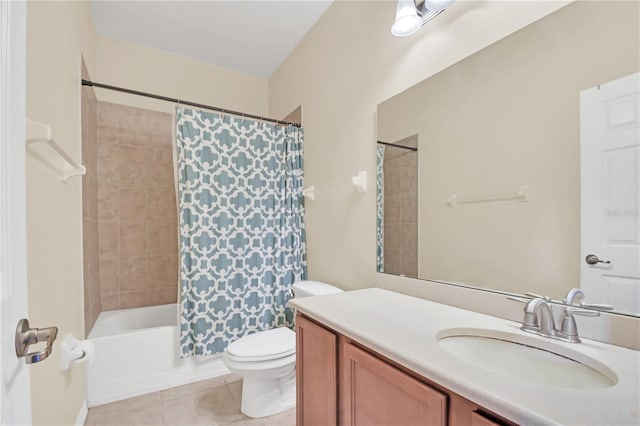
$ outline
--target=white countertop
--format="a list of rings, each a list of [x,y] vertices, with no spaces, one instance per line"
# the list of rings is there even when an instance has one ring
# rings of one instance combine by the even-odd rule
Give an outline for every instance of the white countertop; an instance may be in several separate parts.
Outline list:
[[[351,338],[411,370],[492,411],[519,424],[614,425],[640,425],[640,352],[625,348],[584,339],[582,343],[572,344],[537,336],[521,331],[518,323],[376,288],[372,288],[336,294],[290,300],[289,304],[311,318],[344,335]],[[611,387],[603,389],[575,389],[555,387],[514,380],[507,376],[490,372],[454,357],[437,343],[437,333],[449,328],[469,328],[488,329],[523,335],[540,340],[542,345],[551,340],[555,346],[564,346],[568,351],[580,353],[599,361],[612,370],[618,377],[618,382]]]

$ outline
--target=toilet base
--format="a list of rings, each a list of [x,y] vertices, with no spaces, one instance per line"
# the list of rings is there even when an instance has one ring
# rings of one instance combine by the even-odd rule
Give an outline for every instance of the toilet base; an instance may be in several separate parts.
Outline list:
[[[293,369],[290,375],[277,379],[270,379],[247,377],[243,377],[243,383],[241,407],[241,412],[249,417],[256,418],[271,416],[296,407],[296,396],[295,369]]]

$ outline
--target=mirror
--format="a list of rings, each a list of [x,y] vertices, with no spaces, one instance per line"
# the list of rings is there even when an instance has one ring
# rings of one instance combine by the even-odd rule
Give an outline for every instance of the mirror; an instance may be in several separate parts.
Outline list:
[[[562,300],[571,288],[583,288],[586,303],[610,303],[618,313],[640,314],[640,274],[639,227],[640,109],[637,86],[640,67],[640,11],[638,2],[573,2],[555,12],[468,57],[377,106],[378,132],[377,267],[379,272],[519,294],[531,292]],[[582,145],[595,146],[594,134],[610,135],[617,142],[590,155]],[[631,89],[598,101],[605,94],[616,92],[622,81],[631,82]],[[607,217],[600,222],[584,215],[583,211],[602,211]],[[587,254],[594,254],[611,263],[586,263]],[[594,169],[604,177],[593,182]]]

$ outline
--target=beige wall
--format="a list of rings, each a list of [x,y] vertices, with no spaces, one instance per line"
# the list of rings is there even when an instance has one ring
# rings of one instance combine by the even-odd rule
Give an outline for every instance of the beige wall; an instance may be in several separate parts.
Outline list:
[[[477,53],[381,104],[378,108],[378,138],[394,140],[415,133],[420,134],[420,236],[419,241],[420,277],[457,282],[519,293],[533,292],[561,299],[570,288],[579,287],[580,232],[579,95],[580,91],[640,71],[639,2],[589,2],[574,3]],[[452,193],[461,197],[514,192],[523,184],[529,187],[531,200],[527,202],[482,203],[451,208],[445,202]]]
[[[55,325],[59,326],[59,336],[51,356],[46,361],[31,366],[32,382],[32,407],[34,424],[73,424],[85,398],[85,365],[74,365],[66,374],[59,371],[59,343],[65,334],[72,333],[80,339],[84,334],[82,227],[82,180],[74,177],[66,184],[28,154],[27,159],[27,255],[30,321],[35,327]],[[81,54],[90,73],[94,70],[94,33],[88,2],[27,2],[27,117],[50,124],[55,140],[75,159],[81,159]]]
[[[253,114],[262,115],[267,114],[267,80],[257,77],[233,71],[196,60],[99,35],[96,40],[96,71],[91,77],[97,82],[133,89]],[[171,103],[96,88],[98,100],[172,113],[176,105]]]
[[[178,236],[175,188],[173,175],[172,122],[171,114],[98,101],[98,189],[100,281],[101,304],[103,311],[171,303],[176,303],[178,278]]]
[[[93,88],[84,86],[81,94],[82,134],[82,160],[86,170],[86,174],[82,179],[83,243],[84,316],[84,323],[85,337],[89,334],[101,310],[100,299],[100,264],[98,256],[98,214],[97,143],[97,100]],[[89,75],[83,62],[82,67],[83,78],[88,79]]]

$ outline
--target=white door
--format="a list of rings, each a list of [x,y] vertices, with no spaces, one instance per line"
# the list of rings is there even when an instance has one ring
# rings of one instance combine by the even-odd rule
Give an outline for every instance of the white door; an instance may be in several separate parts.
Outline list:
[[[26,4],[22,2],[0,0],[0,304],[0,372],[1,376],[0,421],[2,425],[26,425],[31,423],[30,384],[29,370],[23,359],[15,355],[15,332],[18,320],[27,317],[26,244],[25,201],[25,96]]]
[[[640,74],[636,73],[582,92],[580,97],[581,147],[581,284],[589,303],[609,303],[618,311],[640,314]]]

